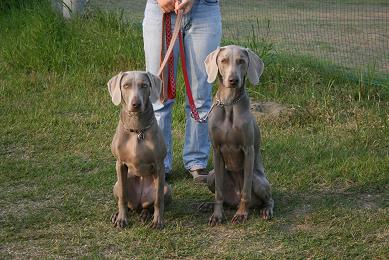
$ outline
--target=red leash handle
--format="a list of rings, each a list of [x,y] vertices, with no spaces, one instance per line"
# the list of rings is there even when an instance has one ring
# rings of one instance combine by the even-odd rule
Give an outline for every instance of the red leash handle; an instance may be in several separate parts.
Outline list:
[[[164,58],[162,62],[161,61],[161,65],[157,75],[158,76],[160,77],[163,71],[171,54],[173,50],[174,44],[179,34],[183,16],[183,12],[184,11],[180,10],[177,15],[176,18],[174,29],[171,40],[170,44],[167,50]],[[170,16],[170,14],[164,14],[165,18],[168,16]],[[166,23],[166,19],[164,19],[165,21]],[[162,27],[163,28],[164,28],[163,24]]]
[[[196,107],[195,103],[191,89],[187,70],[186,65],[186,61],[185,52],[182,33],[180,29],[183,15],[183,11],[179,9],[176,19],[174,30],[170,40],[169,38],[170,43],[167,50],[164,58],[159,69],[158,75],[160,78],[168,61],[171,57],[174,45],[178,36],[179,42],[179,46],[180,56],[185,86],[189,104],[190,105],[191,115],[197,122],[202,123],[206,123],[206,117],[200,118],[198,111]],[[163,90],[164,95],[168,93],[168,99],[174,99],[176,90],[174,81],[174,68],[171,67],[174,66],[170,64],[170,70],[173,70],[173,76],[169,76],[168,90]],[[170,17],[166,18],[171,14],[164,14],[164,23],[162,27],[166,29],[166,35],[170,34],[168,26],[171,26]],[[166,96],[162,99],[165,100]],[[165,88],[167,86],[162,86]],[[164,33],[161,34],[164,35]]]

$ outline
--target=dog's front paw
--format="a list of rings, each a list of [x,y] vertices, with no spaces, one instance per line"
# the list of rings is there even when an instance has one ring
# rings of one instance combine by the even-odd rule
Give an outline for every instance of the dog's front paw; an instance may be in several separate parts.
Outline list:
[[[268,206],[261,209],[260,210],[259,214],[262,219],[266,220],[270,220],[273,216],[273,206],[271,205],[272,206]]]
[[[154,218],[150,226],[151,228],[156,229],[162,229],[164,228],[164,224],[163,219],[159,216],[154,216]]]
[[[232,219],[231,222],[234,224],[244,223],[247,220],[248,216],[248,212],[244,212],[244,213],[237,212]]]
[[[127,217],[125,213],[115,212],[117,213],[113,213],[111,217],[111,222],[113,223],[114,227],[120,228],[124,228],[124,227],[128,226],[128,221]]]
[[[141,223],[143,224],[149,221],[151,218],[150,210],[145,208],[144,210],[143,208],[139,216]]]
[[[222,224],[223,220],[223,214],[221,214],[213,213],[209,219],[208,223],[210,226],[214,226],[218,224]]]

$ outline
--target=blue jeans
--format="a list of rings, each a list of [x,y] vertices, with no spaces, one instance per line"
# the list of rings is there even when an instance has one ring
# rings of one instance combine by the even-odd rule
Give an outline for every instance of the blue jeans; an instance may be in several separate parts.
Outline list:
[[[207,76],[204,63],[206,56],[220,45],[221,35],[222,31],[221,26],[221,18],[218,0],[196,0],[190,12],[183,16],[182,28],[186,60],[186,64],[189,80],[196,106],[201,118],[205,115],[210,108],[212,100],[211,93],[211,86],[207,81]],[[205,123],[197,123],[190,115],[191,113],[187,97],[186,100],[185,113],[186,117],[185,140],[183,155],[184,167],[189,170],[193,170],[206,168],[208,160],[210,146],[208,134],[208,125]],[[146,6],[143,24],[143,31],[144,47],[146,63],[146,70],[152,73],[157,74],[160,64],[162,18],[163,14],[158,5],[156,0],[148,0]],[[168,151],[167,155],[164,162],[165,166],[165,172],[169,173],[172,169],[172,111],[174,100],[168,100],[163,104],[157,101],[153,105],[158,123],[163,132]],[[179,58],[178,39],[174,47],[175,77],[177,70],[177,62]],[[173,12],[171,16],[172,32],[173,30],[176,16]],[[177,86],[178,91],[184,91],[182,86]]]

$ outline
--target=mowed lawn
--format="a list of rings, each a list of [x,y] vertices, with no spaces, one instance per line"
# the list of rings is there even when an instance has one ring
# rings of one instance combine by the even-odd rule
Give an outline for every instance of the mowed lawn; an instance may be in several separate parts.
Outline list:
[[[111,77],[120,71],[144,69],[143,44],[140,24],[127,24],[115,15],[93,12],[83,19],[64,22],[53,13],[48,5],[32,1],[21,5],[19,1],[10,1],[11,5],[0,5],[0,252],[0,258],[68,258],[72,257],[103,258],[242,258],[256,259],[261,258],[389,258],[389,83],[375,80],[373,75],[350,76],[339,73],[329,64],[318,62],[312,63],[309,58],[280,55],[263,48],[261,43],[252,43],[252,48],[263,57],[266,67],[259,86],[248,88],[249,95],[256,101],[275,101],[290,108],[278,117],[259,117],[258,122],[262,131],[262,151],[267,175],[272,185],[275,204],[274,220],[266,221],[259,219],[257,210],[252,210],[246,224],[234,225],[230,223],[234,210],[226,209],[226,221],[222,226],[210,227],[206,224],[211,213],[198,212],[197,207],[200,202],[213,200],[213,196],[204,185],[195,184],[183,168],[181,158],[184,129],[183,79],[179,78],[180,89],[174,111],[174,172],[170,182],[173,189],[173,202],[166,207],[165,217],[166,227],[160,232],[141,225],[136,214],[130,214],[130,226],[122,231],[113,228],[109,217],[117,208],[111,191],[116,179],[110,145],[120,111],[111,103],[106,84]]]

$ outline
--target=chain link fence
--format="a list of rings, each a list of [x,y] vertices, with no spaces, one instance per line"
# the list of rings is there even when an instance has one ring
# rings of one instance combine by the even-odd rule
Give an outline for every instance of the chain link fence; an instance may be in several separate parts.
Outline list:
[[[341,67],[363,72],[372,71],[388,77],[389,73],[389,0],[296,0],[292,1],[270,0],[220,0],[223,20],[223,39],[240,44],[244,44],[253,37],[271,42],[276,51],[306,55],[328,61]],[[122,11],[124,15],[135,22],[141,22],[146,1],[124,0],[89,0],[91,7],[118,12]]]

